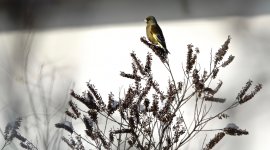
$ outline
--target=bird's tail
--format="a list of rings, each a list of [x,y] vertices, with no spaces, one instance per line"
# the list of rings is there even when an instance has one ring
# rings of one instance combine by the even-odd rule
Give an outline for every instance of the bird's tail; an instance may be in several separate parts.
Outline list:
[[[167,54],[171,54],[170,53],[167,48],[164,48],[164,49]]]
[[[166,44],[164,47],[162,44],[158,43],[158,44],[162,49],[163,47],[163,49],[166,54],[170,54],[170,53],[166,47]]]

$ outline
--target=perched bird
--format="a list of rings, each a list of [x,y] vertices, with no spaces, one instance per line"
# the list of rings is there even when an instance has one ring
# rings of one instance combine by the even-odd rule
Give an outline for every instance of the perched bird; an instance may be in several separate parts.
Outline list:
[[[147,37],[149,41],[153,44],[158,45],[164,49],[166,53],[170,53],[169,52],[167,49],[164,36],[163,35],[162,31],[157,22],[154,16],[148,16],[145,20],[146,24],[147,22],[146,31]]]

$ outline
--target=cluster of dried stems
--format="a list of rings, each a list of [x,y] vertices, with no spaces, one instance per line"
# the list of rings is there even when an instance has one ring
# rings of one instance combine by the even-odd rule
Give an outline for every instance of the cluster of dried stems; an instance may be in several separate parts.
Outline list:
[[[12,64],[11,67],[15,69],[22,65],[23,76],[16,78],[15,80],[11,77],[10,83],[14,83],[14,88],[18,83],[20,88],[15,88],[6,94],[17,95],[16,99],[7,97],[8,105],[4,104],[2,105],[11,112],[5,113],[4,114],[6,118],[10,118],[11,115],[15,117],[7,124],[5,129],[0,128],[0,132],[3,137],[0,141],[4,143],[1,149],[40,149],[61,149],[62,145],[61,138],[65,131],[59,130],[54,127],[55,122],[54,119],[58,118],[57,120],[67,117],[62,111],[65,110],[69,95],[69,89],[71,88],[72,84],[65,89],[61,89],[61,92],[56,92],[61,98],[60,100],[54,101],[55,97],[55,88],[57,84],[56,79],[56,75],[59,69],[59,68],[56,69],[54,65],[46,62],[41,64],[37,63],[39,71],[37,76],[33,77],[32,71],[34,66],[31,57],[33,57],[32,47],[32,43],[34,39],[34,32],[30,31],[22,32],[22,36],[18,36],[14,45],[21,44],[21,50],[13,54],[22,56],[21,60],[17,62],[20,66],[14,67]],[[67,79],[65,82],[69,83]]]
[[[16,139],[20,141],[20,146],[25,149],[33,150],[37,150],[37,147],[30,141],[22,135],[17,131],[20,127],[21,126],[22,118],[18,117],[20,118],[16,118],[16,120],[12,122],[9,122],[6,126],[4,133],[4,136],[5,142],[2,148],[1,149],[1,150],[3,149],[13,141],[13,139]]]
[[[132,148],[143,149],[177,149],[190,141],[199,133],[204,131],[204,127],[211,121],[216,118],[225,118],[229,117],[225,112],[230,109],[234,108],[248,101],[262,88],[261,84],[256,85],[254,89],[249,93],[246,92],[251,86],[251,81],[248,81],[231,105],[218,113],[214,114],[211,112],[212,102],[224,103],[226,99],[214,96],[223,84],[221,80],[215,88],[210,85],[211,81],[217,77],[219,70],[228,66],[233,61],[234,56],[229,56],[227,60],[222,61],[229,49],[230,37],[228,37],[226,41],[210,60],[210,68],[209,72],[205,71],[202,72],[197,69],[199,49],[190,44],[186,47],[188,48],[186,66],[183,71],[185,77],[184,81],[175,81],[167,56],[163,49],[150,43],[144,37],[140,40],[149,47],[160,59],[168,71],[170,77],[168,84],[167,91],[162,91],[158,83],[154,78],[152,72],[152,56],[149,52],[144,65],[134,52],[131,52],[133,73],[129,73],[121,72],[120,75],[133,81],[130,85],[123,97],[115,98],[114,94],[110,93],[108,97],[108,101],[107,106],[103,101],[99,93],[91,83],[87,83],[88,90],[81,95],[76,94],[73,90],[71,94],[76,101],[85,105],[88,110],[82,110],[72,99],[69,103],[70,109],[66,111],[67,115],[74,119],[81,119],[85,126],[85,132],[88,138],[82,138],[88,143],[98,149],[128,149]],[[244,135],[249,133],[245,130],[240,129],[234,124],[228,124],[208,143],[203,145],[205,150],[213,147],[226,135]],[[65,121],[60,125],[71,133],[75,132],[76,140],[72,136],[68,138],[63,137],[63,139],[71,148],[80,149],[86,149],[81,141],[82,137],[73,129],[69,122]],[[181,110],[190,101],[195,101],[193,118],[191,122],[187,122]],[[98,118],[105,118],[106,122],[105,129],[101,129]],[[115,123],[113,128],[107,129],[109,122]]]
[[[82,136],[83,133],[78,133],[79,129],[74,129],[71,121],[64,121],[55,125],[58,128],[62,128],[71,133],[69,137],[62,137],[62,139],[70,148],[81,150],[91,147],[98,149],[140,149],[144,150],[153,149],[159,149],[170,150],[177,149],[189,142],[199,133],[206,131],[219,132],[207,143],[203,142],[202,149],[206,150],[211,149],[226,135],[238,136],[248,134],[248,132],[231,123],[221,129],[214,129],[206,130],[204,129],[207,124],[215,119],[221,119],[230,117],[225,112],[242,104],[252,99],[262,88],[262,84],[257,84],[251,92],[247,93],[253,83],[250,79],[236,97],[232,104],[217,113],[212,111],[212,103],[224,103],[226,99],[215,96],[224,82],[220,81],[214,88],[211,83],[217,76],[219,70],[226,67],[234,60],[234,56],[230,56],[224,62],[224,57],[228,51],[231,38],[229,36],[221,47],[214,55],[210,57],[210,67],[209,71],[201,71],[198,67],[197,57],[199,56],[199,49],[190,44],[187,47],[187,56],[186,65],[182,69],[185,79],[182,81],[176,81],[172,72],[167,54],[163,49],[150,43],[142,36],[141,41],[150,48],[161,61],[166,68],[170,77],[166,91],[162,91],[158,83],[154,78],[152,71],[152,56],[149,52],[144,65],[134,52],[131,53],[132,65],[132,73],[121,72],[120,75],[131,80],[132,82],[124,95],[116,98],[113,93],[109,93],[107,105],[104,101],[93,84],[89,82],[87,84],[88,89],[80,95],[71,90],[71,96],[75,99],[68,102],[70,108],[66,111],[66,115],[76,120],[81,120],[85,126],[84,130],[86,135]],[[193,110],[194,108],[193,116],[184,116],[183,109],[189,101],[194,103]],[[100,123],[100,119],[106,120],[105,126]],[[188,121],[187,117],[192,117],[192,121]],[[7,128],[5,134],[11,132]],[[113,127],[107,127],[110,123]],[[7,141],[11,138],[7,136]],[[17,134],[13,134],[15,138]]]

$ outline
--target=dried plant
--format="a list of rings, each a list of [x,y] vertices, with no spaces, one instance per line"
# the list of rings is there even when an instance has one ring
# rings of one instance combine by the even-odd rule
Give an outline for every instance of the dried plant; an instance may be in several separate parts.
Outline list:
[[[35,145],[22,135],[18,131],[21,125],[22,119],[21,117],[17,117],[15,121],[9,122],[6,126],[4,133],[4,136],[5,142],[2,148],[0,149],[2,150],[8,145],[15,139],[19,140],[20,142],[20,146],[25,149],[30,150],[37,150],[37,147]]]
[[[72,90],[71,95],[75,100],[69,102],[70,109],[66,111],[67,116],[71,117],[71,119],[81,119],[85,127],[86,139],[79,135],[70,122],[63,122],[55,126],[64,129],[71,133],[71,138],[62,138],[67,145],[73,149],[86,149],[84,145],[89,144],[97,149],[128,149],[132,148],[137,149],[178,149],[194,139],[200,133],[208,131],[214,132],[219,131],[207,144],[203,145],[205,150],[212,149],[226,135],[247,135],[248,131],[240,129],[233,123],[228,124],[224,129],[205,129],[206,125],[216,119],[226,119],[230,116],[226,112],[252,99],[262,88],[261,84],[256,85],[254,89],[249,93],[247,93],[252,84],[251,80],[246,84],[232,103],[219,112],[212,111],[212,102],[221,105],[226,102],[226,98],[216,96],[223,83],[220,79],[217,85],[212,85],[211,81],[218,77],[219,70],[225,68],[233,61],[235,57],[231,55],[224,62],[223,58],[229,50],[229,44],[231,40],[230,35],[225,42],[210,61],[210,67],[208,71],[204,70],[200,70],[198,59],[199,55],[199,49],[190,44],[187,47],[187,56],[186,65],[183,69],[183,74],[186,78],[182,81],[176,81],[169,64],[168,54],[163,52],[156,46],[147,41],[143,36],[140,40],[150,48],[161,61],[166,68],[170,77],[167,88],[160,87],[152,72],[152,65],[153,57],[151,53],[147,53],[145,65],[137,56],[135,52],[131,53],[132,62],[131,66],[133,70],[131,73],[121,72],[121,76],[128,79],[132,82],[124,95],[120,95],[117,100],[112,92],[108,97],[107,106],[92,83],[87,83],[88,90],[79,95]],[[185,116],[182,109],[188,104],[193,104],[193,116]],[[104,124],[99,123],[99,118],[107,121]],[[85,107],[80,108],[82,103]],[[113,126],[109,129],[107,125]],[[79,106],[75,103],[81,103]]]

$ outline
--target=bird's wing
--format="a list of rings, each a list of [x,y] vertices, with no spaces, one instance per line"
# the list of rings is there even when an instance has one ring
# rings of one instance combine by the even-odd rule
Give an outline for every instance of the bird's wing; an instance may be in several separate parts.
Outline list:
[[[158,25],[152,25],[151,28],[151,32],[153,36],[163,48],[166,48],[165,38],[164,37],[162,31]]]

